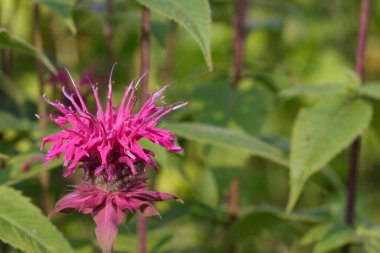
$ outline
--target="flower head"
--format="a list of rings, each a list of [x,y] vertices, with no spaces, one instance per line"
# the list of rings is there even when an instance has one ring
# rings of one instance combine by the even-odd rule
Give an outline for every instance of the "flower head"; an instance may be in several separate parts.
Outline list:
[[[57,117],[49,116],[48,120],[52,121],[63,130],[59,133],[43,138],[42,149],[46,143],[53,143],[45,158],[45,164],[64,153],[64,166],[68,167],[64,175],[66,176],[75,171],[77,167],[83,168],[85,177],[83,183],[75,187],[75,190],[58,201],[50,216],[60,211],[75,210],[79,212],[92,215],[97,227],[95,232],[103,253],[110,253],[118,231],[118,226],[124,218],[126,211],[133,212],[139,211],[146,216],[160,215],[150,202],[178,199],[175,195],[147,190],[148,185],[146,182],[148,178],[144,176],[146,168],[150,165],[158,169],[153,159],[154,155],[152,151],[145,149],[140,145],[139,140],[145,138],[173,152],[182,151],[181,147],[175,146],[175,136],[168,130],[161,129],[156,127],[159,120],[172,111],[187,104],[181,103],[170,105],[156,105],[167,86],[153,93],[139,111],[135,112],[136,101],[135,94],[137,85],[131,83],[126,89],[120,105],[115,107],[112,102],[112,70],[108,86],[107,105],[104,111],[98,95],[98,88],[92,84],[92,88],[97,108],[96,116],[90,113],[77,87],[69,74],[69,77],[74,87],[74,93],[69,93],[63,88],[63,93],[70,102],[72,106],[66,106],[58,101],[51,101],[44,97],[45,101],[57,108],[61,115]]]
[[[71,106],[66,106],[58,101],[51,101],[44,97],[45,101],[57,108],[61,115],[56,118],[51,115],[47,118],[61,128],[62,132],[43,138],[42,148],[49,142],[53,143],[46,157],[45,164],[64,153],[64,166],[68,167],[64,175],[66,176],[75,171],[78,166],[87,170],[92,170],[97,175],[106,173],[109,181],[116,174],[127,168],[132,175],[138,175],[140,167],[144,172],[149,165],[157,169],[157,165],[152,158],[154,154],[151,150],[143,149],[138,140],[145,138],[173,152],[182,151],[182,148],[174,145],[176,137],[168,130],[161,129],[156,127],[159,120],[172,111],[187,104],[179,103],[172,105],[156,105],[167,85],[153,93],[138,112],[134,112],[137,100],[135,94],[137,85],[132,82],[127,87],[119,107],[112,104],[112,70],[108,86],[107,105],[104,111],[99,98],[97,86],[92,85],[93,92],[97,107],[96,116],[90,113],[77,87],[70,76],[75,93],[68,93],[63,89],[64,96],[70,101]]]
[[[82,213],[91,214],[96,224],[96,236],[101,247],[104,253],[111,252],[113,243],[116,238],[118,231],[118,225],[122,222],[125,217],[125,210],[133,213],[138,210],[145,216],[154,216],[159,214],[155,207],[149,202],[154,201],[163,201],[173,199],[180,200],[174,195],[166,193],[150,191],[145,189],[148,185],[146,182],[147,178],[132,178],[122,180],[119,184],[125,184],[118,191],[109,191],[108,187],[102,188],[96,187],[92,184],[87,182],[77,186],[75,190],[58,201],[55,208],[50,214],[50,216],[60,211],[66,211],[75,210]],[[104,181],[104,183],[112,188],[115,182]]]

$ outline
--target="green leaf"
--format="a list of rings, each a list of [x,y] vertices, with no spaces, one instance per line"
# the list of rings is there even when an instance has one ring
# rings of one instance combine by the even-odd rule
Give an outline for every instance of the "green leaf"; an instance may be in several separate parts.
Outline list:
[[[20,92],[18,84],[14,81],[11,78],[1,71],[0,72],[0,80],[1,84],[0,86],[0,90],[10,98],[13,99],[19,110],[22,114],[25,114],[25,106],[24,108],[25,100],[22,92]]]
[[[210,47],[211,21],[211,12],[209,4],[207,0],[177,1],[179,0],[136,0],[136,1],[161,15],[173,20],[183,27],[194,39],[198,44],[202,51],[209,69],[212,70],[212,63]]]
[[[380,240],[377,240],[372,238],[368,238],[363,240],[363,244],[366,251],[366,252],[371,253],[376,253],[380,252]]]
[[[380,227],[378,226],[371,225],[367,224],[363,225],[364,224],[358,224],[356,227],[356,232],[358,235],[362,240],[363,245],[366,252],[371,253],[376,253],[380,252]]]
[[[304,236],[301,240],[300,245],[307,245],[315,242],[315,246],[313,252],[316,253],[321,253],[328,252],[335,249],[339,248],[349,243],[356,243],[361,241],[360,237],[356,234],[354,230],[346,225],[329,223],[324,223],[326,224],[321,224],[314,227],[309,230]]]
[[[29,129],[32,123],[25,119],[18,118],[13,115],[9,113],[4,111],[0,111],[0,132],[4,132],[6,130],[11,130],[9,129],[15,130],[24,131]]]
[[[60,15],[63,19],[63,20],[68,27],[72,33],[76,33],[76,29],[72,15],[72,13],[75,2],[74,0],[37,0],[39,3],[46,6]]]
[[[255,234],[263,229],[268,229],[273,228],[273,226],[282,221],[277,215],[277,214],[269,210],[256,210],[251,213],[246,215],[238,220],[232,225],[227,234],[223,243],[223,248],[227,248],[230,246],[235,244],[251,235]]]
[[[347,100],[334,98],[334,99],[322,101],[313,107],[302,109],[299,113],[293,128],[292,143],[292,148],[290,158],[290,195],[287,207],[288,212],[292,210],[307,180],[329,162],[333,158],[345,148],[368,127],[372,113],[372,107],[366,102],[362,100]]]
[[[343,94],[347,92],[348,91],[347,87],[346,87],[342,85],[304,85],[300,86],[296,86],[283,90],[280,92],[280,96],[285,97],[295,97],[308,95],[321,96],[331,96]]]
[[[32,152],[34,153],[23,154],[15,157],[11,160],[7,166],[0,171],[0,185],[12,185],[20,182],[24,180],[29,179],[38,175],[46,170],[50,170],[57,167],[62,164],[62,159],[57,159],[51,162],[44,166],[43,164],[43,159],[31,163],[27,171],[23,171],[23,166],[31,159],[42,154],[36,153]]]
[[[249,153],[272,161],[284,166],[288,166],[287,158],[285,154],[279,149],[255,137],[224,128],[204,124],[194,123],[165,123],[165,127],[171,130],[176,134],[185,138],[203,143],[215,145],[229,148],[233,148],[248,152]]]
[[[323,253],[328,252],[332,250],[337,249],[347,244],[352,243],[357,243],[361,241],[359,237],[356,234],[353,229],[345,225],[338,225],[330,229],[321,240],[317,242],[314,248],[313,253]]]
[[[358,90],[359,95],[366,96],[367,96],[374,99],[380,99],[380,83],[378,82],[376,83],[369,83],[361,86]]]
[[[302,238],[300,242],[301,245],[308,245],[312,243],[314,243],[320,240],[333,228],[334,224],[328,223],[326,224],[320,224],[311,228]]]
[[[41,212],[40,210],[30,203],[30,201],[19,192],[11,188],[2,186],[0,188],[0,239],[16,248],[29,253],[53,253],[62,252],[69,253],[74,252],[72,248],[60,233]]]
[[[0,47],[5,47],[10,48],[15,50],[19,50],[33,55],[45,65],[51,72],[55,73],[56,71],[55,67],[53,65],[49,60],[43,53],[38,51],[34,46],[27,42],[19,38],[14,37],[9,34],[5,29],[1,28],[0,29]]]

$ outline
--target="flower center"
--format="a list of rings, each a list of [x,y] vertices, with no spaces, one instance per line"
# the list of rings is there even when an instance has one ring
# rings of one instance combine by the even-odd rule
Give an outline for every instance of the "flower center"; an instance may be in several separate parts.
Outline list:
[[[138,177],[133,175],[128,171],[131,171],[127,168],[124,168],[118,173],[113,174],[112,178],[110,180],[106,171],[104,171],[99,175],[95,175],[94,171],[92,170],[84,170],[85,181],[90,183],[94,186],[108,192],[117,192],[122,190],[134,184],[136,180],[134,180]]]

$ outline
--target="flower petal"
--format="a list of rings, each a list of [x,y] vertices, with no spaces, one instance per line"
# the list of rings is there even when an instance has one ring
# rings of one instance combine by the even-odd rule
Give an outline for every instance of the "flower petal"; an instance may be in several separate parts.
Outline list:
[[[105,205],[98,210],[93,213],[93,218],[96,224],[96,228],[95,230],[96,236],[101,248],[103,253],[112,253],[113,244],[117,236],[118,232],[118,226],[122,221],[125,217],[125,213],[112,202],[113,195],[108,195]]]

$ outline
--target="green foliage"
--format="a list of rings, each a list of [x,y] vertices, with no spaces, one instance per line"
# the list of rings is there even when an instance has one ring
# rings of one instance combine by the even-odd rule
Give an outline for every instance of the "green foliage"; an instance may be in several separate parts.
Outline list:
[[[34,46],[34,32],[33,1],[27,0],[0,1],[0,47],[1,51],[0,90],[0,225],[1,239],[0,250],[8,247],[7,252],[73,252],[59,234],[60,242],[52,240],[51,225],[21,194],[7,187],[17,188],[35,203],[42,203],[44,199],[38,177],[42,171],[49,171],[51,205],[73,185],[83,179],[80,168],[76,174],[63,179],[62,158],[43,166],[43,159],[30,162],[43,153],[35,148],[41,144],[41,135],[35,115],[58,114],[53,107],[47,106],[46,113],[39,111],[40,85],[36,69],[36,59],[44,63],[43,76],[45,83],[43,90],[50,99],[68,103],[61,91],[62,83],[52,76],[55,66],[68,68],[77,82],[89,76],[98,84],[100,98],[105,105],[107,79],[113,62],[119,63],[114,73],[114,103],[120,102],[127,82],[138,79],[140,70],[141,8],[145,6],[151,10],[149,90],[155,90],[165,83],[175,82],[165,93],[164,102],[188,101],[188,107],[168,114],[161,126],[179,136],[177,145],[185,147],[183,152],[173,154],[148,140],[141,140],[142,147],[154,151],[159,170],[148,169],[152,189],[175,194],[185,201],[184,206],[168,202],[155,204],[163,218],[149,218],[147,250],[154,253],[228,252],[232,247],[235,253],[270,252],[284,253],[338,252],[343,244],[352,243],[351,252],[379,253],[380,247],[378,182],[380,177],[380,87],[380,54],[379,19],[380,1],[372,1],[370,27],[366,51],[365,82],[364,86],[353,69],[357,45],[359,1],[306,1],[298,0],[248,1],[242,64],[242,77],[235,88],[231,87],[234,62],[235,29],[233,23],[235,8],[234,1],[176,0],[95,1],[91,0],[34,0],[40,7],[43,52],[38,52]],[[69,215],[57,214],[54,221],[77,253],[99,252],[91,216],[74,213]],[[353,139],[362,134],[355,225],[351,228],[344,226],[345,193],[348,168],[348,146]],[[136,252],[138,245],[136,218],[130,214],[121,225],[114,252]],[[230,189],[232,180],[240,178],[237,199],[239,210],[235,217],[231,217]],[[90,111],[95,112],[96,105],[89,85],[81,84],[80,90]],[[3,213],[13,218],[14,225],[3,225]],[[48,123],[47,135],[58,132],[55,125]],[[36,227],[37,234],[29,233]]]
[[[332,96],[343,95],[348,92],[347,91],[347,87],[345,87],[341,85],[305,85],[301,86],[296,86],[283,90],[280,92],[280,96],[287,97],[293,97],[309,95],[328,96]]]
[[[355,244],[361,242],[361,238],[356,234],[354,230],[346,225],[330,223],[321,224],[314,227],[307,232],[302,239],[301,242],[302,245],[306,245],[314,243],[313,253],[321,253],[330,252],[343,246],[349,244]]]
[[[227,248],[232,245],[237,243],[245,239],[250,235],[257,233],[264,229],[273,228],[278,224],[281,220],[276,213],[266,210],[257,210],[243,217],[233,224],[230,229],[228,233],[224,242],[224,247]]]
[[[74,252],[68,243],[47,218],[43,216],[39,209],[30,203],[28,199],[21,195],[19,192],[7,187],[1,186],[0,189],[0,239],[5,242],[10,244],[14,247],[29,253],[50,253],[65,252],[69,253]]]
[[[17,105],[20,112],[24,114],[25,113],[24,104],[25,103],[25,99],[18,89],[18,85],[9,77],[3,73],[1,71],[0,73],[0,83],[1,81],[0,90],[3,92],[8,96],[14,100],[16,105]],[[5,112],[0,112],[0,114],[3,113],[7,113]],[[0,116],[1,119],[3,117],[1,116]]]
[[[204,124],[194,123],[166,123],[165,127],[171,130],[178,135],[194,141],[221,146],[229,148],[233,148],[242,150],[254,155],[265,158],[281,165],[287,166],[287,162],[286,155],[279,149],[257,138],[245,134],[219,127]]]
[[[209,70],[213,68],[212,64],[210,44],[211,22],[211,12],[209,4],[207,0],[178,1],[174,0],[136,0],[136,1],[161,15],[173,20],[183,27],[191,35],[201,48]]]
[[[380,98],[380,83],[366,83],[365,85],[361,86],[358,90],[359,95],[366,96],[370,97],[371,98],[379,100]]]
[[[0,111],[0,132],[4,132],[6,130],[11,130],[9,129],[15,130],[24,131],[30,128],[31,126],[31,122],[26,119],[22,119],[18,118],[11,114],[5,111]]]
[[[51,72],[55,73],[56,71],[54,66],[49,60],[43,53],[44,52],[39,52],[34,46],[28,43],[28,42],[21,39],[13,36],[8,33],[8,31],[3,28],[0,28],[0,47],[5,47],[24,52],[33,55],[43,63]]]
[[[44,171],[53,169],[59,167],[62,163],[62,159],[55,160],[44,166],[42,156],[39,160],[28,163],[30,160],[37,156],[41,156],[41,154],[33,152],[33,153],[22,154],[12,158],[12,159],[0,172],[0,185],[11,185],[16,184],[22,181],[35,177],[39,175]],[[24,166],[29,163],[28,168],[24,169]]]
[[[50,8],[57,13],[63,18],[63,20],[68,27],[71,31],[71,32],[76,33],[76,29],[72,15],[73,8],[75,4],[75,0],[37,0],[37,2]]]
[[[364,101],[356,99],[352,100],[335,98],[328,100],[322,100],[314,106],[310,108],[301,109],[294,124],[292,140],[292,149],[290,157],[290,194],[287,207],[288,212],[292,210],[303,189],[304,185],[310,177],[324,166],[333,158],[345,148],[368,127],[371,119],[372,111],[371,105]]]
[[[356,232],[360,237],[362,240],[363,246],[367,253],[372,253],[379,252],[380,248],[380,234],[379,227],[371,225],[370,227],[359,224],[357,227]]]

